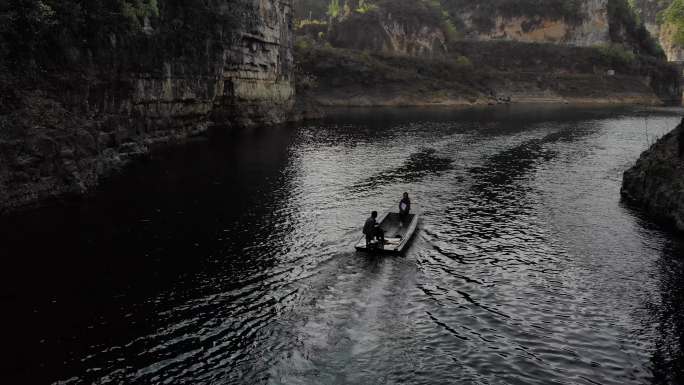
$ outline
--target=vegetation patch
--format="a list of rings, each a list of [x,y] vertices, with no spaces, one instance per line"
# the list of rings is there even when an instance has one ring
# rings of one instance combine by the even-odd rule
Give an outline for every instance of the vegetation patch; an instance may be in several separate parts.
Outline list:
[[[384,16],[388,16],[409,28],[417,29],[427,26],[440,29],[448,40],[455,40],[461,36],[448,12],[444,11],[439,0],[299,0],[295,5],[297,33],[311,36],[312,24],[319,25],[326,25],[329,30],[341,25],[343,30],[363,28],[368,29],[370,25],[375,24]]]
[[[604,62],[606,64],[614,68],[626,68],[633,66],[637,61],[636,55],[631,51],[625,49],[622,45],[610,44],[612,45],[607,45],[596,47]]]
[[[185,62],[201,63],[218,53],[218,45],[235,36],[232,32],[246,22],[236,17],[241,13],[238,4],[231,14],[221,14],[204,0],[167,0],[161,3],[155,0],[9,0],[0,3],[0,65],[16,73],[34,76],[52,70],[82,69],[96,65],[132,66],[141,69],[147,67],[158,67],[160,63],[172,58]]]
[[[640,56],[620,45],[608,45],[597,47],[575,47],[552,44],[526,43],[507,41],[458,41],[449,43],[447,55],[433,57],[418,57],[336,48],[311,40],[297,44],[295,57],[298,64],[297,85],[299,94],[309,100],[324,100],[323,105],[351,103],[368,104],[420,101],[430,104],[430,100],[477,102],[506,102],[511,94],[552,95],[581,99],[608,98],[620,95],[648,94],[653,91],[664,100],[673,101],[677,97],[672,89],[679,76],[678,71],[653,56]],[[644,78],[650,79],[650,88],[642,82]]]
[[[675,43],[681,46],[684,46],[684,0],[673,0],[669,7],[658,15],[658,22],[662,25],[667,25],[674,29],[674,34],[673,39]]]
[[[501,16],[506,18],[523,17],[535,19],[563,20],[568,23],[579,24],[586,18],[582,6],[583,0],[489,0],[485,1],[475,0],[441,0],[442,7],[454,20],[458,20],[465,11],[472,13],[472,19],[476,27],[482,31],[489,31],[495,28],[495,22],[496,16]]]
[[[665,58],[664,52],[657,41],[652,37],[628,0],[608,0],[609,34],[610,32],[611,41],[618,42],[635,50],[637,54],[651,56],[663,59]]]

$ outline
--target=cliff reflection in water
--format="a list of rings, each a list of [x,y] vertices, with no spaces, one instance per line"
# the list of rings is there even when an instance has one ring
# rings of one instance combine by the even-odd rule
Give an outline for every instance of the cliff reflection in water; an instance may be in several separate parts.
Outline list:
[[[278,253],[263,251],[285,249],[292,230],[290,192],[296,169],[288,150],[293,130],[258,130],[216,135],[208,142],[194,142],[159,153],[149,161],[108,182],[99,193],[90,199],[61,208],[44,209],[16,216],[2,223],[2,233],[10,236],[0,246],[0,254],[14,257],[4,261],[2,287],[4,307],[16,316],[3,320],[9,323],[7,329],[25,332],[8,334],[9,378],[23,379],[36,377],[36,383],[64,380],[80,373],[76,382],[92,382],[104,375],[99,372],[119,362],[127,366],[130,358],[140,357],[137,378],[166,360],[176,356],[179,351],[202,349],[209,344],[224,354],[253,349],[256,328],[274,307],[263,296],[270,291],[268,272],[275,266]],[[172,366],[163,365],[166,375],[177,374]],[[250,304],[250,311],[241,310],[240,300]],[[244,288],[252,286],[262,289],[251,293]],[[194,375],[202,379],[199,368]]]
[[[669,384],[684,383],[684,262],[682,258],[684,254],[684,244],[681,239],[676,239],[665,247],[662,255],[657,264],[658,269],[657,273],[660,280],[660,297],[652,310],[654,314],[654,322],[657,326],[658,335],[653,358],[654,372],[658,383]]]
[[[594,110],[514,107],[502,109],[346,111],[321,123],[276,129],[234,130],[161,152],[103,186],[96,195],[65,207],[37,210],[1,220],[2,288],[3,330],[9,331],[2,375],[14,383],[205,383],[336,384],[359,383],[593,383],[612,384],[675,383],[682,382],[682,275],[680,238],[653,226],[618,201],[621,173],[645,147],[642,113],[625,110]],[[351,251],[368,211],[393,205],[405,190],[423,211],[421,226],[405,257],[376,259]],[[667,132],[680,118],[664,110],[649,115],[650,135]]]

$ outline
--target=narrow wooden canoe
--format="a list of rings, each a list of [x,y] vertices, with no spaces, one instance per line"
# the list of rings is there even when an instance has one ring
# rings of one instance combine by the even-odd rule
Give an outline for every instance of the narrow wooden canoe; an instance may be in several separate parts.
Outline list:
[[[403,252],[407,247],[417,227],[419,216],[417,212],[409,214],[403,223],[398,212],[387,212],[379,218],[380,228],[384,231],[385,245],[380,245],[374,239],[368,248],[366,244],[365,234],[361,238],[355,246],[356,250],[374,253],[399,254]]]

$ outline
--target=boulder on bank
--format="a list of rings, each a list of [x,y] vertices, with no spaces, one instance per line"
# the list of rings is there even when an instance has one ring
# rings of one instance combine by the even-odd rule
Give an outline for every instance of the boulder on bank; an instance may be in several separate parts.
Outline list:
[[[673,130],[660,139],[641,155],[635,165],[624,173],[621,194],[623,198],[644,208],[646,212],[656,218],[672,224],[678,229],[684,231],[684,120]]]

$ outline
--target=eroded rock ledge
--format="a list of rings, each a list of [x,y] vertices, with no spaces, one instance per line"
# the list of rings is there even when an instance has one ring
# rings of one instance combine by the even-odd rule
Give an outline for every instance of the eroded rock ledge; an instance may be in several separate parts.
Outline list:
[[[684,120],[673,130],[660,139],[641,155],[635,165],[624,173],[621,193],[624,199],[641,206],[647,213],[655,218],[673,225],[680,230],[684,231]]]

